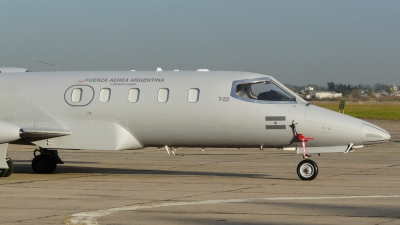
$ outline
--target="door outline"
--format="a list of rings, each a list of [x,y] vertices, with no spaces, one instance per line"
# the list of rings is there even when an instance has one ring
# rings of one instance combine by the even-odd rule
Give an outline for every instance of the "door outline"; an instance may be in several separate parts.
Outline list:
[[[64,95],[64,99],[67,104],[71,106],[86,106],[90,104],[93,101],[94,97],[94,88],[88,85],[74,85],[72,86],[71,86],[66,90]],[[82,100],[79,102],[73,102],[71,98],[71,94],[73,89],[75,89],[76,88],[82,88]],[[87,95],[90,95],[90,91],[86,91],[85,93],[85,90],[91,90],[91,97]]]

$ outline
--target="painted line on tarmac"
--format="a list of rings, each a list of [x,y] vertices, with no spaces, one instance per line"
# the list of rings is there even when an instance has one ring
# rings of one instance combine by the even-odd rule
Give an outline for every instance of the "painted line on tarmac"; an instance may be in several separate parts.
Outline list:
[[[368,196],[336,196],[314,197],[288,197],[266,198],[253,198],[237,199],[215,200],[192,201],[180,202],[176,202],[153,204],[146,204],[132,205],[121,207],[105,209],[101,210],[77,213],[67,216],[64,221],[66,225],[98,225],[97,220],[98,218],[102,217],[116,213],[126,211],[131,211],[154,208],[163,207],[175,206],[198,205],[212,204],[231,203],[251,202],[270,201],[298,200],[318,200],[341,199],[357,199],[380,198],[399,198],[400,195],[372,195]]]

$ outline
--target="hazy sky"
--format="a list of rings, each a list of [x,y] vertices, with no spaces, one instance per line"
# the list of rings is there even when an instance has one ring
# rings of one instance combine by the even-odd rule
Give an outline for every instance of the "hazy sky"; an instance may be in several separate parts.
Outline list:
[[[44,0],[0,0],[0,66],[28,68],[35,71],[47,71],[55,68],[36,62],[39,60],[58,65],[58,70],[155,70],[158,66],[165,70],[195,70],[203,67],[212,70],[251,71],[272,75],[282,82],[297,85],[302,85],[310,83],[324,85],[328,82],[358,84],[393,83],[400,84],[400,1],[303,1],[199,0],[131,1],[72,0],[66,1]]]

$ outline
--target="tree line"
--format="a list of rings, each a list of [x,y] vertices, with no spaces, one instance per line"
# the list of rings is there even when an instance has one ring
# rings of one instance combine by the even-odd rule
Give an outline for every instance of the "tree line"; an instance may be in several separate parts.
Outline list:
[[[360,93],[362,91],[366,91],[370,97],[375,92],[386,92],[390,95],[393,91],[392,88],[393,87],[387,84],[379,83],[378,83],[372,86],[370,85],[363,85],[361,84],[353,86],[349,84],[348,85],[340,84],[342,83],[336,84],[333,82],[329,82],[327,83],[328,89],[328,91],[336,92],[338,93],[342,93],[343,96],[354,95],[356,91]]]

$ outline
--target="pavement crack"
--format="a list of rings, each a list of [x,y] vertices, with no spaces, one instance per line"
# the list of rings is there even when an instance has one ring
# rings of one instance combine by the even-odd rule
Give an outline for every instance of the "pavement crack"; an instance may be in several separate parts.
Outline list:
[[[33,218],[22,220],[15,221],[15,223],[22,223],[30,221],[40,220],[39,221],[43,219],[46,219],[59,216],[63,216],[61,215],[49,215],[47,216],[40,216],[42,217]]]
[[[398,220],[398,218],[395,218],[381,223],[377,223],[376,225],[379,225],[393,222],[394,221]]]

